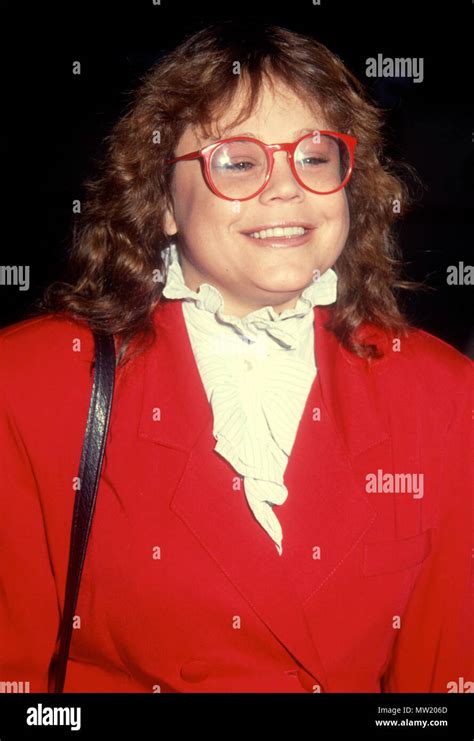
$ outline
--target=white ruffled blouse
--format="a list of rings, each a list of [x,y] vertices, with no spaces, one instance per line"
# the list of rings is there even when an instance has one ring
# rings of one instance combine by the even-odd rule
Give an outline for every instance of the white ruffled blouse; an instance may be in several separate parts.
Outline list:
[[[272,507],[285,503],[288,493],[283,478],[309,392],[317,373],[314,352],[314,306],[334,303],[337,295],[337,275],[331,268],[302,291],[295,307],[278,314],[272,306],[266,306],[241,317],[225,314],[223,297],[219,290],[207,283],[201,284],[197,292],[190,289],[185,284],[176,244],[172,242],[163,253],[168,276],[162,294],[168,299],[182,299],[182,309],[190,341],[205,390],[213,412],[213,435],[217,442],[214,449],[225,458],[242,477],[247,501],[257,521],[274,541],[278,552],[282,556],[282,528]]]

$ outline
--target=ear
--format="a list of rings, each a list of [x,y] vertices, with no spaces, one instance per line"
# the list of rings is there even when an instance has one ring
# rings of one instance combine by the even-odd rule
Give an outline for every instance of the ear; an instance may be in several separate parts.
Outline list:
[[[169,236],[174,236],[178,232],[178,228],[175,220],[172,206],[168,205],[165,208],[163,220],[164,229],[165,233]]]

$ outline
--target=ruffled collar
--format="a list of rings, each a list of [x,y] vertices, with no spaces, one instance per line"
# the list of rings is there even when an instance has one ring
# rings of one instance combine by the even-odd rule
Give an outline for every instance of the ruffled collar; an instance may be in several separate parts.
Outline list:
[[[252,341],[256,340],[259,332],[263,331],[284,347],[289,349],[296,347],[300,330],[305,322],[300,321],[312,311],[314,305],[327,305],[335,302],[337,297],[337,274],[330,267],[318,280],[313,282],[302,291],[294,308],[284,310],[279,315],[270,304],[253,311],[243,317],[238,317],[224,313],[224,300],[219,290],[209,283],[202,283],[197,291],[193,291],[185,283],[176,244],[173,242],[162,252],[167,272],[167,276],[163,294],[168,299],[181,299],[194,303],[197,308],[214,316],[218,323],[228,325],[238,334]]]

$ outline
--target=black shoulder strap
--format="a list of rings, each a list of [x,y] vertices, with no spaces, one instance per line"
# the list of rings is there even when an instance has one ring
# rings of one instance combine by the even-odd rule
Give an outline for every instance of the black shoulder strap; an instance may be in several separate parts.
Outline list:
[[[53,658],[49,670],[49,683],[48,692],[62,693],[66,674],[66,670],[73,626],[73,621],[93,515],[108,431],[115,379],[115,349],[112,335],[94,333],[95,347],[95,361],[94,378],[79,471],[79,481],[80,487],[76,492],[71,530],[70,549],[64,607],[59,633],[59,649]]]

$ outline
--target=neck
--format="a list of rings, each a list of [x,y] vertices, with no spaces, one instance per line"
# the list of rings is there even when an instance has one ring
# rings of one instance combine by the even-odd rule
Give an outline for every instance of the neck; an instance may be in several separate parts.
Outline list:
[[[221,293],[224,303],[224,313],[228,315],[235,316],[241,318],[257,310],[266,306],[272,306],[276,313],[280,314],[285,310],[295,308],[299,297],[301,294],[301,290],[287,294],[278,294],[270,295],[268,299],[264,299],[260,302],[255,302],[244,296],[237,296],[231,293],[223,286],[213,279],[208,278],[195,270],[194,266],[181,256],[179,256],[180,263],[184,281],[187,287],[193,291],[198,292],[199,286],[203,283],[208,283],[212,285]],[[274,297],[278,295],[278,299]]]

